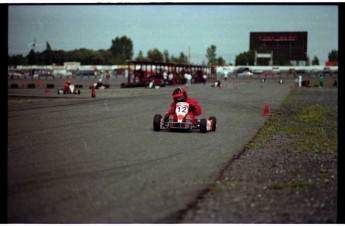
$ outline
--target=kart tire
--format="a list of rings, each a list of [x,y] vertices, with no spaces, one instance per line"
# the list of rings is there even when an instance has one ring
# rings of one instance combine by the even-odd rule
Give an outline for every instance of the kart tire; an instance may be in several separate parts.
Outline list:
[[[202,133],[206,133],[207,131],[207,120],[203,118],[203,119],[200,120],[200,132]]]
[[[160,114],[156,114],[154,117],[153,121],[153,125],[154,131],[160,131],[161,129],[161,124],[162,116]]]
[[[211,131],[215,131],[216,130],[217,120],[215,116],[210,116],[209,119],[210,120],[214,121],[213,122],[213,126],[211,130]]]

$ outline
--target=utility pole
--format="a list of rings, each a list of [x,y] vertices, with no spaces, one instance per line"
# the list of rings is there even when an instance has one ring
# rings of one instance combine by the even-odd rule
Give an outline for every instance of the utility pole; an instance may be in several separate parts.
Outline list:
[[[32,47],[32,48],[35,53],[35,44],[36,40],[34,39]]]

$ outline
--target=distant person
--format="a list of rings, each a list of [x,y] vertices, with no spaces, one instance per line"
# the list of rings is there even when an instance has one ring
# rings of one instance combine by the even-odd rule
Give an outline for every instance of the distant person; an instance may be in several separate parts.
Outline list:
[[[192,84],[192,74],[188,73],[188,78],[187,78],[189,86]]]
[[[173,79],[174,77],[172,72],[170,72],[168,76],[169,83],[175,85]]]
[[[220,80],[217,80],[216,83],[216,87],[222,88],[222,84]]]
[[[190,86],[191,85],[192,75],[188,72],[187,71],[184,75],[184,77],[186,81],[186,86]]]
[[[212,87],[217,87],[222,88],[222,85],[220,80],[216,80],[211,86]]]
[[[166,71],[163,72],[164,85],[167,85],[168,75]]]
[[[99,79],[97,83],[95,88],[98,89],[101,87],[103,87],[103,84],[102,79]]]
[[[110,75],[108,71],[106,71],[105,74],[105,85],[109,86],[109,83]]]
[[[203,74],[203,84],[206,85],[207,81],[207,75],[205,74]]]
[[[321,74],[319,78],[319,88],[323,87],[324,80],[324,76]]]
[[[229,73],[225,71],[224,74],[224,81],[227,82],[228,74]]]
[[[63,92],[66,93],[71,93],[70,86],[72,84],[70,80],[69,79],[65,81],[64,89]]]
[[[299,75],[299,77],[298,81],[299,87],[302,87],[302,75]]]

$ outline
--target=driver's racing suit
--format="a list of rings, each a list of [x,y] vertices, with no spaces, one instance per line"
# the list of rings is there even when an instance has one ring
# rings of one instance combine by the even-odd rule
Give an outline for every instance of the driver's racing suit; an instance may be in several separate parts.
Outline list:
[[[199,116],[202,112],[202,110],[198,103],[195,99],[191,98],[187,98],[185,102],[189,103],[190,107],[189,106],[189,111],[187,115],[189,116],[192,121],[192,123],[195,123],[195,116]],[[174,121],[178,120],[177,119],[175,112],[176,104],[177,103],[173,102],[172,103],[169,110],[165,115],[164,120],[167,120],[171,114],[174,118]]]
[[[71,82],[67,81],[64,86],[64,92],[66,93],[70,93],[71,92],[70,88]]]

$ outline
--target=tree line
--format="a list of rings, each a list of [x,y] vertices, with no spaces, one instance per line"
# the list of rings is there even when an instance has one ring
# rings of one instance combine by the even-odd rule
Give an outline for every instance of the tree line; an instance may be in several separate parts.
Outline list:
[[[140,51],[137,56],[133,58],[133,43],[131,39],[125,36],[117,37],[111,41],[111,48],[104,50],[92,50],[84,48],[69,51],[57,50],[53,50],[47,41],[45,50],[41,52],[35,51],[35,43],[28,54],[24,56],[20,54],[18,55],[8,56],[9,65],[62,65],[66,62],[74,61],[79,62],[83,65],[124,65],[128,60],[143,61],[159,63],[193,64],[186,53],[182,52],[177,56],[170,55],[168,50],[161,51],[156,48],[148,50],[145,57],[144,52]],[[206,56],[208,60],[207,64],[218,65],[225,65],[225,61],[221,57],[216,59],[216,47],[212,44],[207,50]]]
[[[235,65],[254,65],[255,59],[255,51],[250,50],[250,51],[243,52],[236,56]],[[338,50],[332,50],[332,51],[328,53],[328,61],[338,61]],[[310,61],[309,57],[307,55],[306,66],[315,65],[321,65],[317,56],[314,56],[312,60]],[[258,59],[257,65],[262,66],[269,65],[269,59],[265,58],[267,59]],[[274,60],[273,65],[290,65],[290,62],[278,61]]]
[[[117,37],[111,41],[111,45],[109,49],[103,50],[92,50],[84,48],[69,51],[57,50],[53,50],[48,42],[46,42],[46,49],[41,52],[35,51],[35,43],[28,54],[24,56],[20,54],[18,55],[8,56],[8,65],[62,65],[66,62],[74,61],[79,62],[83,65],[124,65],[129,60],[142,61],[160,63],[193,64],[187,54],[180,52],[179,56],[170,55],[168,50],[161,51],[156,48],[148,50],[145,56],[141,50],[137,56],[133,57],[133,43],[131,39],[126,36]],[[216,49],[218,48],[214,45],[210,45],[206,50],[206,55],[207,62],[201,63],[204,65],[225,66],[227,62],[221,57],[217,57]],[[254,65],[255,57],[254,51],[245,51],[236,56],[235,65]],[[329,61],[338,61],[338,50],[333,50],[328,54]],[[315,56],[310,64],[308,57],[307,61],[307,65],[319,65],[319,59]],[[267,59],[262,59],[258,63],[258,65],[268,65]],[[274,62],[274,65],[285,65],[289,62]]]

